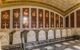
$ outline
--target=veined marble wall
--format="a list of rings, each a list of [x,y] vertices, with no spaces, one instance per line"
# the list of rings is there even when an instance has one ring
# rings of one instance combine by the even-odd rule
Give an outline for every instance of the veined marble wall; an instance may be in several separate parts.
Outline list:
[[[2,47],[4,45],[9,45],[9,32],[0,32],[0,36],[2,36],[0,39]]]

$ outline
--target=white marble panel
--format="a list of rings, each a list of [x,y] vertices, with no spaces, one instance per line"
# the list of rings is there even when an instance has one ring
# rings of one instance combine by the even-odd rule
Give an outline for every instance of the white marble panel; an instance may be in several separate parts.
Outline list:
[[[13,36],[13,44],[17,44],[21,43],[20,33],[21,35],[20,31],[18,31],[14,33]]]
[[[2,46],[7,45],[9,45],[9,32],[0,32],[0,36],[2,36],[1,40],[1,44]]]
[[[37,41],[36,40],[36,33],[33,31],[31,31],[27,33],[27,42]]]
[[[55,34],[56,36],[56,38],[61,38],[61,33],[59,29],[57,29]]]
[[[46,40],[46,34],[44,30],[41,30],[39,33],[39,41],[42,40]]]
[[[54,31],[53,30],[49,30],[48,33],[48,39],[54,39]]]
[[[62,29],[62,37],[67,37],[66,30],[67,29]]]

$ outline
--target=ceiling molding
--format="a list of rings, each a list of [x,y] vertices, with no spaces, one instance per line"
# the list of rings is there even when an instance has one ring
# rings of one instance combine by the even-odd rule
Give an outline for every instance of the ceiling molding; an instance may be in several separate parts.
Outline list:
[[[8,2],[3,2],[2,6],[1,4],[0,7],[1,8],[14,6],[19,6],[23,5],[30,6],[28,5],[33,6],[37,6],[47,8],[55,11],[61,14],[61,15],[65,15],[64,14],[63,12],[65,12],[60,9],[56,7],[49,4],[44,3],[35,1],[15,1],[11,2],[12,1]]]
[[[66,15],[72,11],[80,7],[80,3],[79,3],[75,5],[65,11],[65,15]]]
[[[20,1],[19,0],[17,1],[4,1],[3,4],[0,5],[0,8],[8,7],[15,6],[19,6],[23,5],[30,6],[28,5],[33,6],[37,6],[47,8],[57,12],[64,16],[68,14],[70,12],[78,8],[79,6],[80,8],[80,3],[77,4],[71,7],[65,11],[62,10],[52,5],[46,3],[35,1],[24,0]]]

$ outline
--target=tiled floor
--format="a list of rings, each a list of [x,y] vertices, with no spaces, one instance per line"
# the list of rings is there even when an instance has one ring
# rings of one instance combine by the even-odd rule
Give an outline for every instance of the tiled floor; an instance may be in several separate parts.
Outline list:
[[[76,41],[69,41],[60,43],[54,44],[47,46],[45,46],[40,48],[32,49],[35,50],[80,50],[80,41],[78,40],[74,40]]]
[[[80,50],[80,40],[74,40],[76,41],[71,41],[63,42],[55,44],[53,44],[46,46],[42,46],[38,48],[32,49],[33,50]],[[11,50],[23,50],[19,48],[15,49],[8,49]]]

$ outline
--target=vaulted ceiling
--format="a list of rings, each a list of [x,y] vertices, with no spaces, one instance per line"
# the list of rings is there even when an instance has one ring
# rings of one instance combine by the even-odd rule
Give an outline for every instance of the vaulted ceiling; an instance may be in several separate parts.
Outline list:
[[[2,1],[3,2],[8,2],[8,3],[16,1],[25,1],[37,2],[42,4],[43,3],[51,6],[56,8],[57,9],[58,9],[64,12],[69,11],[69,10],[75,8],[73,7],[77,7],[78,4],[78,8],[80,4],[80,0],[0,0],[1,5],[3,5]],[[16,3],[17,3],[18,2],[16,2]],[[29,2],[27,2],[27,3],[28,3]],[[30,4],[31,4],[31,3],[30,2]]]
[[[68,9],[77,4],[80,3],[80,0],[32,0],[34,1],[43,2],[54,6],[64,11],[68,10]]]

